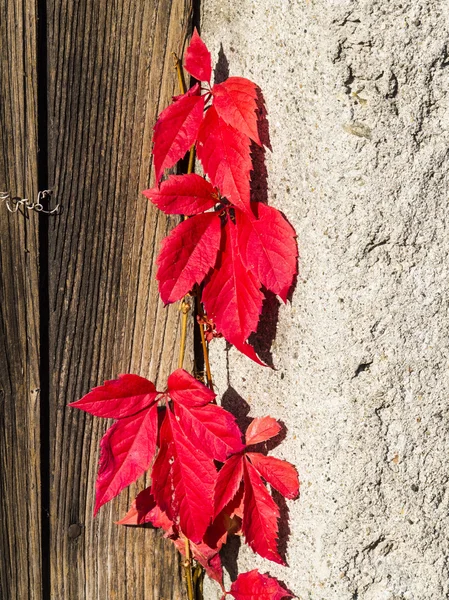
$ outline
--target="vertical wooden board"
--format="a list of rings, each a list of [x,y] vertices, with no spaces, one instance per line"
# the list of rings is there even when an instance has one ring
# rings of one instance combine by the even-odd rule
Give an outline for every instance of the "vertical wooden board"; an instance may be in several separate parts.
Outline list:
[[[40,536],[41,498],[40,494],[39,339],[38,215],[22,207],[14,214],[8,211],[5,201],[0,201],[0,548],[0,597],[10,600],[41,599],[41,567]],[[0,191],[9,191],[12,196],[35,198],[37,191],[37,81],[36,58],[36,6],[34,0],[7,0],[0,5]]]
[[[140,481],[92,518],[100,439],[109,423],[66,407],[94,386],[123,372],[132,372],[164,382],[169,372],[176,367],[179,338],[178,307],[164,308],[158,298],[155,278],[154,261],[159,243],[175,222],[155,210],[139,192],[150,185],[152,128],[159,112],[171,101],[172,94],[177,92],[171,52],[182,53],[191,25],[191,6],[188,0],[58,0],[49,0],[47,12],[49,84],[49,180],[64,213],[53,222],[49,233],[51,441],[51,598],[114,600],[184,599],[184,584],[180,575],[180,562],[170,543],[151,529],[128,529],[115,525],[145,482]]]

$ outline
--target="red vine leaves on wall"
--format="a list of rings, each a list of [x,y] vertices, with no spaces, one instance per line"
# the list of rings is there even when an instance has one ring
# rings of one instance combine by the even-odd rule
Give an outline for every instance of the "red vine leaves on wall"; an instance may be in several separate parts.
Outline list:
[[[186,69],[195,77],[203,79],[203,84],[196,83],[186,94],[175,98],[173,104],[162,112],[154,129],[154,157],[157,185],[143,193],[165,214],[181,214],[191,217],[178,225],[163,242],[157,262],[160,295],[165,305],[179,300],[197,284],[204,284],[202,298],[207,315],[215,324],[216,330],[240,351],[260,363],[253,348],[247,341],[251,333],[256,331],[264,300],[263,288],[276,294],[285,302],[296,273],[297,249],[294,230],[279,211],[260,202],[251,201],[250,176],[253,167],[251,157],[251,140],[259,145],[257,87],[245,78],[231,77],[222,83],[210,86],[211,58],[207,49],[195,31],[185,62]],[[197,155],[210,182],[195,174],[180,176],[173,175],[159,185],[163,171],[181,159],[192,145],[196,145]]]
[[[238,576],[228,592],[224,590],[220,550],[231,535],[242,535],[254,552],[271,561],[285,565],[278,546],[280,511],[266,485],[292,500],[300,494],[297,471],[289,462],[266,455],[260,445],[279,434],[281,427],[273,417],[254,418],[246,432],[246,443],[233,415],[215,403],[216,393],[180,367],[169,376],[166,389],[159,392],[151,381],[128,373],[95,389],[71,405],[98,417],[115,419],[100,442],[101,453],[96,488],[95,512],[150,469],[152,485],[139,494],[119,525],[151,524],[163,531],[190,563],[190,553],[221,586],[224,594],[239,600],[278,600],[292,596],[278,581],[255,570]],[[295,232],[280,212],[251,197],[252,144],[260,145],[258,87],[246,79],[235,77],[211,86],[212,63],[209,51],[195,30],[185,58],[185,69],[199,81],[162,112],[154,128],[154,161],[157,184],[143,193],[164,213],[188,216],[164,240],[157,260],[160,297],[166,305],[179,300],[196,287],[201,310],[200,327],[206,324],[206,340],[221,335],[247,356],[263,365],[247,339],[257,329],[265,290],[275,293],[285,302],[296,273],[297,250]],[[165,170],[174,166],[193,145],[208,180],[197,174],[173,175],[160,182]],[[191,584],[188,598],[194,599]]]

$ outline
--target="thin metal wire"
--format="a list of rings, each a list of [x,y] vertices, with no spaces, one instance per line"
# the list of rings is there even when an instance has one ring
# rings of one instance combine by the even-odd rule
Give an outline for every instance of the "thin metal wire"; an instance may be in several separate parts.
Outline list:
[[[52,197],[53,191],[51,190],[38,191],[36,202],[31,202],[29,199],[17,197],[11,197],[10,192],[0,192],[0,201],[4,202],[8,211],[16,214],[21,206],[30,210],[50,215],[59,214],[60,212],[60,204],[58,203],[56,207],[51,210],[44,209],[43,202],[46,198]]]

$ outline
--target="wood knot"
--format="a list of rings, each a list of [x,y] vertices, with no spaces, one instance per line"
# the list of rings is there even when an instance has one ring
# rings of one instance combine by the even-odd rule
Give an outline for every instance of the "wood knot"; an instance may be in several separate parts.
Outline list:
[[[79,537],[81,533],[82,529],[81,525],[77,523],[74,523],[69,526],[68,531],[68,535],[70,539],[75,539]]]

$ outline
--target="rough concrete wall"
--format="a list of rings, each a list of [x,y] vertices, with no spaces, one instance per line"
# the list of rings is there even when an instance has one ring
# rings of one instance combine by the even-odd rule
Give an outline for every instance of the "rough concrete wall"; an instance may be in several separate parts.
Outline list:
[[[303,600],[437,600],[449,597],[448,549],[449,511],[448,467],[449,267],[448,194],[449,2],[428,0],[202,0],[202,35],[216,57],[221,43],[232,75],[244,75],[261,85],[267,104],[273,152],[267,154],[269,203],[283,211],[297,230],[300,250],[300,276],[291,304],[280,308],[277,334],[272,350],[276,371],[261,368],[219,342],[212,353],[213,374],[226,403],[236,403],[237,393],[249,403],[251,416],[269,414],[286,422],[289,434],[273,454],[297,464],[302,484],[301,500],[288,503],[291,531],[288,543],[289,568],[278,567],[241,548],[239,570],[258,568],[278,576]],[[210,587],[207,598],[217,596]]]

